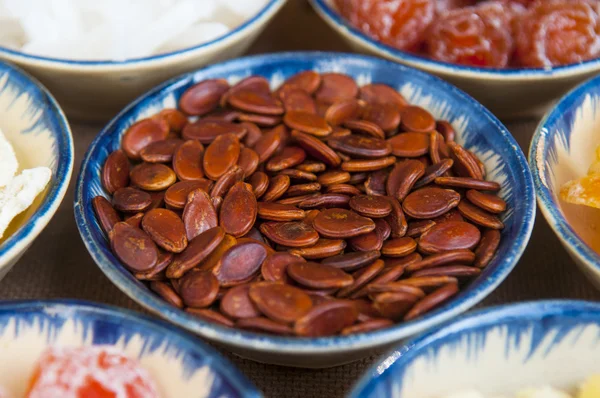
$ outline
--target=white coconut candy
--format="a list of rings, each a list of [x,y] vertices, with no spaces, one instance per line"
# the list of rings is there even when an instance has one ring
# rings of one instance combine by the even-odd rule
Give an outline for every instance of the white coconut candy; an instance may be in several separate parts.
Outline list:
[[[151,24],[151,28],[142,30],[128,39],[129,48],[128,51],[128,56],[135,58],[155,53],[160,47],[172,38],[184,33],[198,20],[196,9],[198,3],[194,0],[187,0],[179,2],[172,7],[167,9],[164,15],[160,16]]]
[[[224,6],[231,12],[236,14],[240,16],[244,19],[248,19],[252,17],[257,14],[264,7],[265,3],[264,1],[233,0],[221,0],[220,3]]]
[[[45,167],[37,167],[39,168],[28,169],[23,171],[18,175],[12,179],[6,187],[0,189],[0,239],[2,238],[11,221],[18,215],[30,207],[37,196],[44,190],[51,178],[51,170]]]
[[[17,171],[19,165],[13,148],[2,132],[0,130],[0,188],[4,187],[10,183]]]
[[[443,398],[486,398],[483,394],[475,390],[462,390],[464,391],[460,391],[456,392],[443,396]]]
[[[224,35],[257,14],[270,0],[38,0],[0,0],[0,45],[35,55],[76,60],[121,60],[144,57],[191,47],[207,42]]]
[[[572,396],[562,391],[553,388],[549,386],[542,386],[544,387],[532,388],[527,388],[517,392],[514,398],[572,398]],[[476,390],[463,390],[443,396],[442,398],[504,398],[504,396],[487,396]]]
[[[21,48],[24,44],[24,32],[22,28],[20,23],[16,20],[12,18],[4,17],[4,14],[0,8],[0,42],[6,47],[13,50],[17,50]]]
[[[505,398],[501,396],[491,396],[493,397],[486,396],[480,392],[476,390],[463,390],[461,391],[455,392],[448,395],[443,396],[443,398]]]
[[[161,47],[158,52],[170,52],[182,48],[187,48],[195,46],[199,43],[211,41],[227,33],[229,30],[228,26],[218,22],[200,22],[187,29],[184,33],[178,35],[170,40]]]
[[[525,389],[516,394],[516,398],[572,398],[571,395],[563,391],[553,388],[549,386],[544,386],[542,387]]]

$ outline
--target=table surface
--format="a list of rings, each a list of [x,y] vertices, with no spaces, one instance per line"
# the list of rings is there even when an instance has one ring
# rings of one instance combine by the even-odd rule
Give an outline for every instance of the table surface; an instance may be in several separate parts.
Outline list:
[[[32,299],[69,298],[91,300],[143,311],[138,305],[123,294],[108,280],[96,266],[81,241],[73,216],[73,187],[82,158],[88,146],[102,126],[72,123],[75,146],[75,167],[71,187],[53,220],[15,267],[0,283],[0,299]],[[514,271],[480,306],[488,306],[528,300],[559,298],[600,300],[600,294],[582,274],[567,254],[541,215],[539,213],[529,245]],[[366,368],[376,360],[377,356],[344,366],[322,370],[308,370],[266,365],[239,358],[223,352],[267,397],[314,397],[318,396],[339,397],[348,392]],[[252,47],[249,53],[259,53],[296,50],[350,51],[349,47],[318,17],[304,0],[290,0],[278,16],[274,19]],[[530,139],[538,120],[522,120],[505,123],[525,152],[528,148]]]

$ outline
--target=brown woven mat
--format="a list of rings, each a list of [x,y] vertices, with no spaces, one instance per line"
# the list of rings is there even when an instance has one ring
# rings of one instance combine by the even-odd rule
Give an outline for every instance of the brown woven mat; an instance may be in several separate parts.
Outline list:
[[[119,291],[98,269],[87,252],[79,236],[73,217],[73,191],[72,186],[62,205],[50,224],[15,267],[0,283],[0,300],[15,299],[71,298],[92,300],[138,310],[142,309]],[[545,298],[572,298],[592,300],[600,300],[600,293],[586,280],[566,253],[542,216],[539,214],[529,246],[517,267],[500,287],[483,302],[482,306]],[[307,370],[265,365],[238,358],[228,353],[223,353],[268,397],[339,397],[345,394],[377,356],[341,367],[322,370]],[[312,49],[350,51],[324,24],[310,9],[303,0],[290,0],[282,12],[260,37],[251,52],[255,53],[291,50],[308,50]],[[73,123],[73,127],[76,149],[74,183],[83,154],[100,127]],[[506,123],[523,149],[527,151],[530,137],[536,125],[535,120]]]

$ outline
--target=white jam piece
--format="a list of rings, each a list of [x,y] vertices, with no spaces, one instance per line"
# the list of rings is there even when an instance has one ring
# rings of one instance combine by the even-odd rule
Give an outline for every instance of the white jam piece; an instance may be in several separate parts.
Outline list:
[[[507,397],[501,396],[491,396],[489,397],[476,390],[465,390],[457,392],[441,397],[442,398],[505,398]]]
[[[12,179],[6,187],[0,189],[0,238],[2,238],[4,233],[13,219],[32,205],[35,198],[43,191],[50,180],[51,176],[51,169],[44,167],[24,170],[23,172]]]
[[[14,151],[11,145],[6,138],[0,130],[0,188],[5,187],[13,178],[17,171],[19,165]]]
[[[569,394],[567,393],[549,386],[542,386],[544,387],[528,388],[524,389],[516,393],[516,395],[509,397],[519,398],[574,398]],[[508,398],[508,397],[496,395],[491,396],[482,394],[476,390],[464,390],[440,397],[441,398]]]
[[[529,388],[521,391],[517,393],[516,398],[572,398],[571,395],[559,390],[553,388],[549,386],[545,386],[543,387],[533,388]]]

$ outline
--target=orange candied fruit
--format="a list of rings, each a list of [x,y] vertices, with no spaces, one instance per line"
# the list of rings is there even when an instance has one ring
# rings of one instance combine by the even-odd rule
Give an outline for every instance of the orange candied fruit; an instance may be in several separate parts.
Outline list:
[[[148,373],[135,361],[126,357],[112,347],[93,346],[95,347],[59,347],[51,348],[44,353],[38,362],[31,378],[26,398],[46,398],[50,397],[73,398],[159,398],[157,390]]]
[[[379,41],[402,50],[413,51],[417,50],[423,40],[427,28],[434,18],[436,11],[436,0],[335,0],[338,11],[353,25],[368,35]]]
[[[596,0],[537,0],[526,12],[515,26],[516,57],[519,64],[528,67],[548,67],[576,63],[595,58],[600,57],[600,24]]]
[[[569,181],[562,186],[560,190],[560,195],[563,200],[572,204],[583,205],[600,209],[600,147],[596,148],[595,159],[590,166],[586,175],[578,179]]]
[[[513,47],[511,32],[510,19],[488,11],[481,12],[477,6],[449,11],[440,16],[429,30],[426,41],[426,48],[429,55],[434,59],[445,62],[470,66],[502,68],[508,66]],[[503,5],[498,4],[500,15],[504,9]]]
[[[590,207],[600,208],[600,175],[596,174],[591,174],[580,178],[580,179],[567,182],[561,187],[560,194],[562,199],[570,203],[589,206]]]

